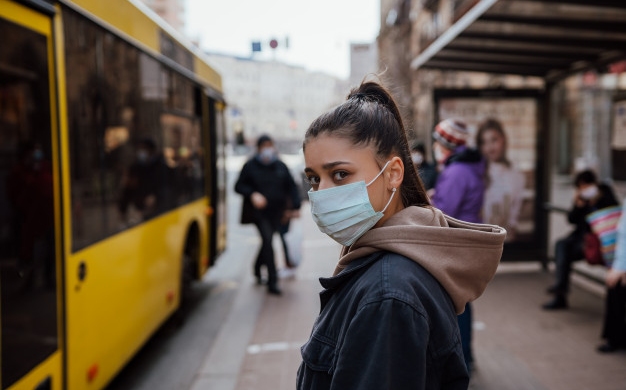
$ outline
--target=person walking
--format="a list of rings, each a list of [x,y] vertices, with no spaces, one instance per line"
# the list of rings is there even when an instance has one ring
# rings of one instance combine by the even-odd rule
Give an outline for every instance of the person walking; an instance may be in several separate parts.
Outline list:
[[[397,105],[384,87],[374,82],[365,82],[350,93],[344,103],[317,118],[307,130],[304,141],[305,173],[312,187],[308,194],[313,219],[321,231],[343,246],[332,277],[319,279],[324,289],[320,294],[321,310],[308,340],[301,349],[302,361],[297,374],[297,390],[337,389],[348,390],[467,389],[469,378],[463,357],[456,315],[463,311],[467,302],[480,296],[495,273],[501,255],[505,233],[500,227],[469,223],[445,216],[440,210],[432,207],[412,162],[404,127]]]
[[[235,191],[244,196],[241,223],[255,223],[261,237],[262,243],[254,265],[254,275],[258,284],[264,284],[261,268],[265,266],[267,273],[267,292],[278,296],[282,293],[278,286],[278,279],[272,242],[274,234],[278,232],[288,204],[290,208],[290,217],[297,217],[297,213],[300,207],[300,201],[294,180],[287,166],[279,158],[273,140],[267,135],[261,135],[257,141],[257,154],[245,163],[235,185]]]
[[[585,234],[592,230],[586,220],[586,216],[594,211],[619,204],[611,188],[605,184],[599,184],[594,171],[586,170],[577,174],[574,179],[575,193],[572,207],[568,214],[568,222],[575,225],[575,229],[567,236],[557,241],[555,248],[555,283],[547,289],[548,293],[554,295],[552,299],[543,305],[544,310],[551,310],[566,309],[568,305],[567,296],[569,292],[569,282],[572,262],[585,258],[583,245]]]
[[[423,184],[427,192],[435,186],[438,174],[436,165],[429,163],[426,157],[425,145],[421,142],[417,141],[412,145],[411,152],[412,161]]]
[[[478,151],[467,147],[466,143],[469,135],[465,123],[456,119],[446,119],[437,124],[433,133],[434,142],[433,147],[436,161],[441,171],[437,181],[432,199],[433,205],[449,216],[462,220],[475,223],[482,223],[481,214],[485,190],[485,164],[481,155]],[[472,305],[468,302],[464,311],[458,318],[465,361],[470,372],[473,365],[472,336]]]

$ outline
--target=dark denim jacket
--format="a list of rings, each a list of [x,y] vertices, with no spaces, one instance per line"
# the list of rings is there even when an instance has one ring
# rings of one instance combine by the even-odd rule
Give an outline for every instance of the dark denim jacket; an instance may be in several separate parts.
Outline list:
[[[319,279],[325,290],[320,293],[321,311],[315,323],[309,340],[301,349],[303,361],[298,371],[297,389],[371,390],[436,389],[467,389],[469,380],[463,357],[456,315],[451,299],[438,282],[420,265],[398,254],[381,252],[351,262],[345,270],[335,277]]]

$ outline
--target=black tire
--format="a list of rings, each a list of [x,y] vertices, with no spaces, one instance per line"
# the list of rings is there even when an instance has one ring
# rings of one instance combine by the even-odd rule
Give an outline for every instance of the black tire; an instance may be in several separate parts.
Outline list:
[[[196,229],[191,229],[188,234],[185,246],[181,260],[181,268],[179,292],[180,301],[179,306],[175,314],[175,322],[178,326],[184,325],[186,309],[192,295],[192,285],[197,277],[197,268],[199,257],[199,242]]]

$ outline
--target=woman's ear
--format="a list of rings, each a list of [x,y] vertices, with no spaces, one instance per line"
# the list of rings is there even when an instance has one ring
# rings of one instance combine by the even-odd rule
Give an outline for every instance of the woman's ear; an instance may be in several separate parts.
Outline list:
[[[388,182],[390,187],[392,187],[388,189],[390,190],[394,188],[398,189],[403,182],[404,174],[404,165],[401,158],[395,155],[390,161],[388,171]]]

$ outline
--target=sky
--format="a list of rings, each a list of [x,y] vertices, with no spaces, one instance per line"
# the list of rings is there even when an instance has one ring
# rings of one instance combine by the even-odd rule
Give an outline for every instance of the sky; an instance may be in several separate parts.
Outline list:
[[[252,41],[261,41],[263,52],[255,54],[255,58],[267,60],[272,59],[304,67],[312,71],[321,71],[346,80],[349,76],[349,46],[351,42],[357,43],[374,42],[378,34],[380,23],[380,0],[201,0],[185,0],[185,31],[190,38],[198,41],[201,48],[207,51],[249,57],[252,53]],[[278,47],[274,50],[270,49],[269,43],[272,38],[278,40]],[[289,47],[285,47],[285,37],[288,37]]]

